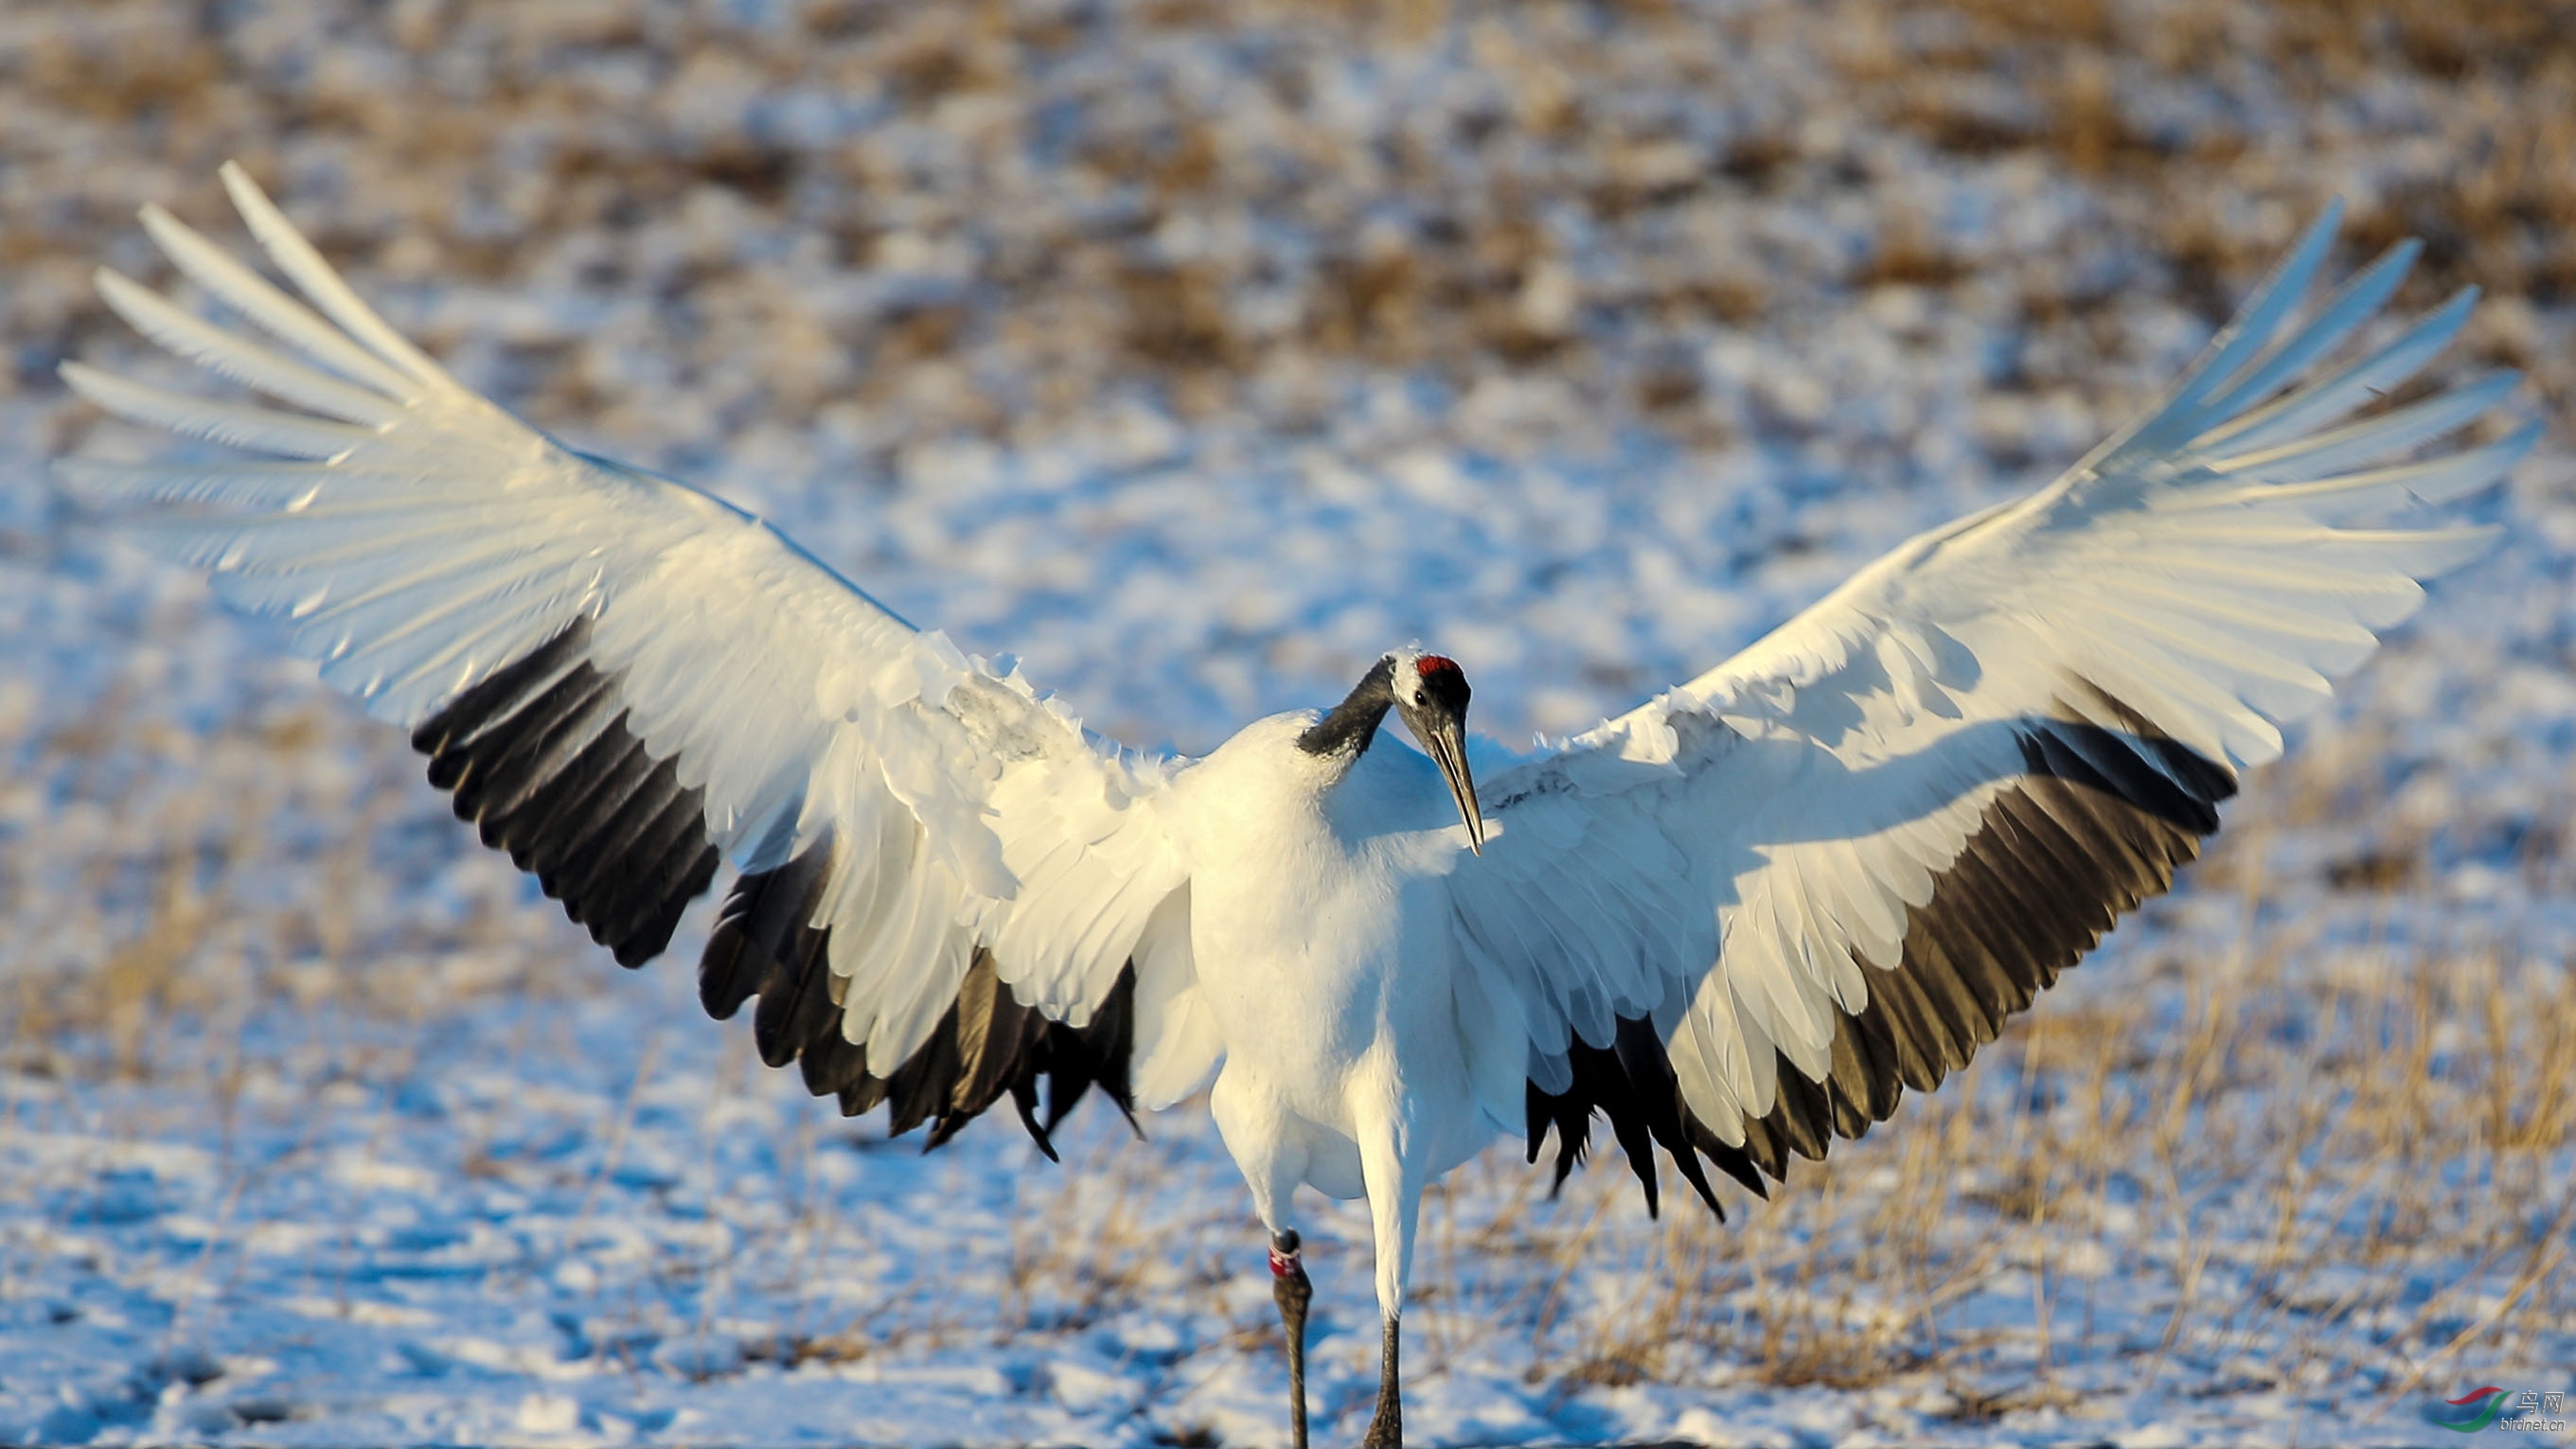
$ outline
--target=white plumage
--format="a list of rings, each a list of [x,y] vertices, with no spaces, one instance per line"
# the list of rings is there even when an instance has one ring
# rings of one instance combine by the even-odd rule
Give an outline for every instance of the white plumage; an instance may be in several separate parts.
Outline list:
[[[1143,758],[1090,735],[1054,700],[904,622],[760,521],[679,484],[568,450],[463,388],[362,304],[240,170],[222,180],[299,302],[155,207],[143,223],[182,273],[266,339],[209,322],[108,271],[98,281],[111,308],[168,350],[300,410],[214,402],[67,364],[70,385],[118,417],[288,460],[138,467],[66,462],[77,484],[244,609],[291,619],[295,646],[377,717],[408,727],[457,805],[629,965],[655,955],[724,859],[739,872],[700,974],[709,1008],[725,1016],[756,994],[760,1048],[854,1112],[887,1101],[899,1131],[935,1118],[934,1143],[1007,1094],[1038,1140],[1088,1084],[1151,1108],[1203,1087],[1270,1229],[1296,1366],[1306,1290],[1292,1226],[1297,1185],[1371,1200],[1388,1353],[1375,1442],[1396,1438],[1395,1332],[1421,1189],[1501,1132],[1561,1133],[1560,1178],[1605,1112],[1654,1203],[1658,1143],[1712,1206],[1703,1158],[1755,1188],[1935,1084],[2196,850],[2222,799],[2422,597],[2418,581],[2478,556],[2485,530],[2364,522],[2490,487],[2531,444],[2534,428],[2474,447],[2447,442],[2513,387],[2504,373],[2358,418],[2457,334],[2465,294],[2380,346],[2346,347],[2390,299],[2414,252],[2400,246],[2293,323],[2334,231],[2321,220],[2158,409],[2043,491],[1913,539],[1737,658],[1589,732],[1524,758],[1479,741],[1463,758],[1464,676],[1440,657],[1395,650],[1335,710],[1258,720],[1201,761]],[[1392,708],[1433,755],[1372,744]]]

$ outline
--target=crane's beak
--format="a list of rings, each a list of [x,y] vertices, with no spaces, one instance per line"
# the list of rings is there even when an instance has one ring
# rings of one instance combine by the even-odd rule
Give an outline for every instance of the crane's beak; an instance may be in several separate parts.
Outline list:
[[[1446,718],[1420,720],[1417,732],[1425,748],[1446,779],[1464,821],[1472,852],[1481,856],[1485,830],[1466,753],[1462,720]]]

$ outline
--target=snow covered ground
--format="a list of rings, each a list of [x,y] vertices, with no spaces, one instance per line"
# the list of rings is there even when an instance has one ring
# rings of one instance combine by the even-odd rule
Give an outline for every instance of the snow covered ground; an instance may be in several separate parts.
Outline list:
[[[99,259],[155,278],[131,209],[149,198],[230,239],[211,172],[238,155],[386,309],[472,381],[579,445],[682,472],[766,513],[905,614],[1025,666],[1131,743],[1205,748],[1251,713],[1330,701],[1382,647],[1419,636],[1467,662],[1490,731],[1572,728],[1723,656],[1910,532],[2042,481],[2145,400],[2326,196],[2352,203],[2353,258],[2406,233],[2432,242],[2413,306],[2475,281],[2492,293],[2456,364],[2523,366],[2549,441],[2481,515],[2510,528],[2234,806],[2218,849],[1957,1081],[1765,1201],[1648,1221],[1614,1152],[1553,1201],[1507,1142],[1436,1195],[1408,1327],[1408,1426],[1422,1442],[2424,1443],[2423,1406],[2480,1385],[2576,1390],[2576,596],[2576,55],[2563,7],[2176,0],[1459,5],[291,3],[19,3],[0,14],[0,1442],[1283,1443],[1283,1379],[1257,1224],[1203,1113],[1081,1114],[1058,1169],[997,1121],[930,1156],[809,1100],[694,1006],[695,917],[668,961],[623,974],[450,819],[400,741],[324,695],[273,641],[77,516],[43,472],[55,452],[140,448],[64,398],[55,363],[132,354],[85,284]],[[1347,1440],[1365,1424],[1376,1350],[1363,1216],[1318,1212],[1318,1433]]]

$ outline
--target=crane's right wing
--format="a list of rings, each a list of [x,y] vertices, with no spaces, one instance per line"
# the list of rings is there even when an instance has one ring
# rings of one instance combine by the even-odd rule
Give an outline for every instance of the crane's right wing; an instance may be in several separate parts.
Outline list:
[[[115,416],[275,457],[251,461],[130,467],[71,460],[63,471],[92,498],[124,507],[132,533],[209,574],[227,603],[290,621],[294,646],[377,717],[405,726],[455,806],[629,967],[658,954],[726,856],[741,870],[701,962],[702,997],[719,1018],[757,994],[756,1036],[772,1066],[801,1058],[807,1083],[854,1113],[889,1098],[896,1131],[936,1117],[933,1144],[1008,1091],[1036,1137],[1094,1080],[1127,1104],[1133,1066],[1186,1085],[1213,1063],[1214,1041],[1193,1003],[1185,875],[1156,817],[1169,761],[1139,759],[1089,735],[1051,700],[899,619],[757,519],[677,483],[569,451],[463,387],[369,310],[236,166],[222,180],[257,238],[312,305],[293,299],[156,207],[144,224],[183,274],[283,347],[208,322],[110,271],[98,275],[104,299],[140,331],[178,355],[307,411],[212,402],[67,363],[69,384]],[[1048,1125],[1034,1115],[1041,1083],[1050,1095]]]
[[[2412,462],[2387,461],[2454,433],[2490,410],[2516,381],[2503,373],[2354,420],[2349,415],[2398,387],[2451,339],[2468,315],[2468,294],[2327,375],[2296,384],[2387,303],[2414,252],[2401,246],[2289,326],[2332,237],[2329,213],[2151,415],[2040,492],[1912,539],[1730,662],[1534,760],[1479,770],[1497,832],[1484,857],[1450,876],[1468,985],[1459,993],[1470,1039],[1526,1041],[1527,1062],[1482,1062],[1479,1091],[1491,1112],[1525,1111],[1533,1159],[1550,1127],[1562,1133],[1559,1179],[1585,1144],[1591,1111],[1606,1110],[1654,1200],[1649,1140],[1661,1142],[1705,1196],[1697,1151],[1751,1185],[1889,1115],[1904,1088],[1928,1091],[2195,854],[2242,770],[2279,754],[2282,725],[2312,711],[2423,598],[2419,582],[2483,552],[2492,529],[2357,524],[2398,509],[2454,501],[2496,483],[2533,442],[2537,428]]]

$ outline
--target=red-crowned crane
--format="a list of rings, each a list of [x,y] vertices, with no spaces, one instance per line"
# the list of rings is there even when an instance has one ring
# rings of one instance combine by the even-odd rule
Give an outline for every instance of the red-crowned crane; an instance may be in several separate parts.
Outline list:
[[[460,385],[363,304],[238,167],[221,179],[298,301],[155,206],[142,223],[183,275],[265,337],[211,323],[111,271],[97,277],[107,303],[154,342],[297,410],[205,400],[67,363],[69,385],[111,414],[266,457],[146,467],[67,462],[69,477],[247,611],[284,617],[325,680],[410,732],[437,787],[625,966],[651,959],[727,861],[736,872],[699,968],[704,1005],[721,1019],[754,998],[759,1051],[853,1114],[885,1103],[897,1133],[929,1122],[934,1145],[1007,1095],[1037,1143],[1092,1083],[1128,1106],[1164,1107],[1212,1082],[1211,1109],[1268,1230],[1301,1446],[1306,1279],[1295,1228],[1297,1186],[1369,1202],[1384,1349],[1370,1445],[1399,1444],[1398,1329],[1422,1190],[1501,1133],[1557,1137],[1560,1182],[1604,1113],[1654,1208],[1659,1146],[1713,1211],[1709,1162],[1754,1191],[1941,1082],[2194,853],[2236,786],[2422,596],[2418,581],[2478,556],[2484,528],[2356,525],[2397,508],[2454,502],[2503,478],[2537,429],[2474,445],[2457,436],[2515,385],[2504,372],[2366,415],[2460,331],[2468,294],[2373,347],[2343,348],[2390,300],[2416,249],[2400,245],[2293,322],[2334,233],[2320,220],[2155,411],[2042,490],[1910,540],[1736,658],[1576,737],[1522,757],[1465,737],[1469,687],[1457,663],[1411,647],[1388,652],[1334,709],[1255,720],[1203,759],[1145,758],[1089,734],[1055,701],[906,623],[759,520],[678,483],[568,450]],[[1422,750],[1388,742],[1391,710]]]

